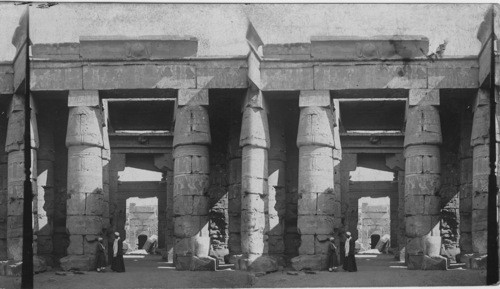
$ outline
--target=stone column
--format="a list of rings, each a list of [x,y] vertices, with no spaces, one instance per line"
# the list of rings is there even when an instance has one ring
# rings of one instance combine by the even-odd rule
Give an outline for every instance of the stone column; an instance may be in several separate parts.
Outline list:
[[[167,183],[166,188],[166,200],[167,204],[166,213],[166,250],[167,258],[166,258],[168,262],[173,262],[174,250],[175,243],[174,228],[174,199],[173,201],[174,192],[173,171],[168,169],[166,179]]]
[[[472,226],[471,230],[472,238],[472,248],[474,256],[471,260],[470,266],[475,269],[486,268],[487,240],[488,191],[489,165],[489,131],[490,123],[489,119],[490,115],[489,94],[488,90],[479,89],[474,104],[472,131],[471,135],[472,159]]]
[[[324,241],[333,234],[335,228],[340,228],[340,204],[334,190],[334,164],[333,151],[335,147],[334,138],[334,122],[329,91],[301,91],[299,101],[300,113],[297,143],[299,150],[299,172],[298,229],[301,236],[301,244],[299,248],[299,256],[292,259],[293,269],[300,270],[307,267],[314,270],[322,270],[327,268],[327,247],[319,241]]]
[[[7,133],[7,115],[0,115],[0,261],[7,260],[7,222],[8,200],[8,175],[7,154],[5,151],[5,144]]]
[[[350,230],[350,225],[351,221],[349,216],[350,202],[349,188],[350,180],[350,172],[356,170],[357,164],[357,154],[350,154],[342,153],[342,159],[340,163],[340,179],[341,201],[342,227],[346,230]],[[357,209],[357,202],[356,207]]]
[[[459,203],[460,222],[459,227],[460,235],[459,239],[460,255],[460,262],[465,262],[468,267],[470,267],[470,260],[469,258],[473,252],[472,247],[472,178],[472,151],[471,144],[472,122],[472,115],[471,110],[464,108],[461,115],[460,145],[459,146],[460,168],[460,180]]]
[[[333,150],[334,168],[334,200],[337,204],[334,206],[339,209],[335,216],[339,218],[340,226],[335,228],[337,230],[334,232],[337,236],[342,230],[342,189],[342,172],[341,167],[342,155],[342,151],[340,139],[340,108],[338,100],[333,100],[333,116],[334,126],[333,130],[334,142],[335,146]]]
[[[286,208],[286,192],[285,188],[286,168],[286,149],[285,126],[285,120],[284,115],[280,108],[273,106],[270,116],[269,127],[270,141],[273,145],[269,148],[268,159],[268,194],[265,200],[265,208],[266,226],[265,233],[268,237],[268,249],[267,253],[276,258],[281,265],[285,266],[284,254],[285,250],[284,239],[284,220]]]
[[[68,190],[66,227],[69,234],[70,243],[67,250],[68,256],[61,259],[61,267],[65,270],[76,268],[83,270],[91,270],[95,265],[95,241],[97,236],[102,235],[105,231],[105,225],[103,221],[104,207],[102,153],[103,146],[102,125],[102,112],[100,106],[98,91],[70,91],[68,98],[69,115],[66,142],[68,149]]]
[[[109,126],[108,122],[109,120],[109,113],[108,109],[107,102],[103,102],[103,117],[101,126],[103,139],[103,147],[101,151],[103,178],[103,219],[102,217],[103,225],[103,229],[106,229],[103,233],[104,244],[108,244],[111,238],[112,229],[111,225],[110,204],[110,168],[111,152],[108,132]],[[108,250],[112,249],[108,245],[107,248]]]
[[[395,258],[404,262],[405,234],[404,220],[405,216],[404,203],[404,183],[405,175],[404,171],[405,167],[405,160],[403,154],[397,153],[399,154],[386,155],[386,166],[394,171],[395,179],[398,183],[398,190],[390,199],[391,213],[390,217],[391,221],[391,247],[396,247],[398,251],[395,254]]]
[[[54,134],[54,114],[50,111],[39,112],[39,117],[38,121],[40,146],[38,151],[37,170],[38,175],[37,179],[38,191],[38,229],[35,233],[37,236],[37,255],[45,259],[48,265],[52,265],[52,258],[53,246],[52,242],[53,226],[54,202],[55,202],[54,193],[54,163],[55,159]]]
[[[240,109],[241,103],[234,101],[231,107],[228,148],[228,177],[229,181],[228,192],[228,226],[229,234],[228,247],[230,256],[239,255],[242,253],[241,244],[241,173],[242,166],[241,157],[242,153],[239,144],[241,125],[241,113]],[[230,259],[230,262],[235,260]]]
[[[405,150],[405,220],[407,244],[406,251],[408,269],[430,269],[430,265],[437,262],[446,269],[446,258],[439,256],[441,247],[440,224],[440,199],[439,195],[440,185],[440,151],[439,146],[442,142],[441,128],[438,108],[439,102],[439,90],[419,90],[409,90],[409,99],[406,120],[406,127],[404,144]]]
[[[168,178],[169,174],[167,174],[173,170],[173,164],[172,153],[170,152],[162,155],[158,155],[154,157],[154,163],[155,167],[159,169],[162,173],[162,178],[161,182],[162,186],[162,192],[158,196],[158,246],[162,249],[163,258],[168,260],[168,251],[164,251],[167,246],[167,242],[168,222],[173,222],[172,217],[172,212],[170,212],[170,221],[167,217],[168,209],[168,187],[171,182]]]
[[[7,256],[9,260],[18,261],[22,261],[23,225],[24,184],[25,176],[25,159],[24,155],[25,143],[24,138],[25,126],[25,97],[23,96],[14,94],[8,112],[8,123],[5,150],[7,154],[7,164],[8,168],[7,179],[8,194],[7,195]],[[30,139],[31,145],[31,162],[32,166],[30,179],[32,183],[34,196],[33,201],[34,205],[33,210],[35,213],[33,220],[34,225],[37,225],[36,214],[36,192],[37,188],[36,181],[37,172],[36,165],[38,142],[38,138],[36,120],[36,113],[32,106],[31,115],[31,135]]]
[[[179,90],[173,145],[174,149],[173,155],[174,161],[174,233],[175,237],[174,260],[177,270],[198,270],[197,265],[212,262],[208,256],[210,244],[209,229],[209,200],[207,196],[207,192],[209,185],[209,146],[211,141],[208,112],[205,106],[208,106],[208,90]]]
[[[124,154],[111,153],[111,158],[108,165],[109,167],[108,173],[109,187],[109,202],[110,228],[108,231],[108,248],[112,248],[113,240],[114,242],[114,232],[118,231],[118,227],[123,229],[124,222],[120,222],[120,218],[123,219],[119,212],[118,202],[118,191],[119,177],[118,172],[125,170],[126,160],[126,155]],[[112,258],[112,250],[108,250],[108,258]],[[124,204],[122,209],[124,208],[126,204]],[[118,225],[120,223],[121,227]]]
[[[243,106],[243,114],[240,141],[240,147],[242,147],[241,194],[241,242],[243,257],[239,265],[239,269],[257,271],[273,271],[277,270],[277,262],[265,254],[266,240],[264,235],[265,227],[265,199],[268,194],[268,152],[270,145],[268,122],[267,114],[268,109],[261,91],[249,89],[246,96]]]

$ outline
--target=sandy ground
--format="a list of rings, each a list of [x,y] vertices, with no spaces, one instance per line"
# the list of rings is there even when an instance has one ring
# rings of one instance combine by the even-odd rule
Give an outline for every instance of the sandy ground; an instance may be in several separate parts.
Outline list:
[[[35,275],[35,288],[46,289],[126,288],[211,288],[286,287],[350,287],[421,286],[462,286],[485,285],[486,272],[477,270],[452,269],[447,271],[411,271],[407,269],[389,255],[357,255],[358,272],[353,273],[345,272],[318,272],[311,274],[288,275],[286,270],[254,278],[249,277],[249,273],[240,271],[228,270],[213,272],[202,272],[176,271],[171,264],[164,262],[157,256],[144,256],[132,257],[128,256],[125,260],[127,273],[116,273],[110,272],[104,273],[90,272],[80,275],[69,273],[65,276],[55,275],[55,272],[47,272]],[[8,277],[0,277],[0,288],[15,288],[16,278]]]

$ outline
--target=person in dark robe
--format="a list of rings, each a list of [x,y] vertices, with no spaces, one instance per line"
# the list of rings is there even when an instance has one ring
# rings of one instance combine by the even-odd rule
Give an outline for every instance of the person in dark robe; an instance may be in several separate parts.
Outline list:
[[[119,232],[115,232],[115,239],[113,245],[113,258],[112,262],[111,269],[116,272],[125,272],[125,269],[123,255],[123,242],[120,238]]]
[[[339,234],[339,238],[338,238],[340,242],[339,243],[339,266],[341,266],[344,264],[345,260],[345,249],[346,235],[344,231],[342,230]]]
[[[107,265],[106,260],[105,248],[103,243],[103,239],[102,237],[98,237],[97,241],[96,252],[96,264],[97,272],[105,272],[106,266]]]
[[[355,258],[355,242],[354,238],[351,237],[351,233],[350,232],[346,232],[346,236],[347,238],[345,244],[345,260],[343,265],[343,269],[348,272],[356,272],[357,268]]]
[[[335,243],[335,238],[330,236],[328,244],[328,271],[333,272],[337,272],[339,264],[338,261],[338,249]]]

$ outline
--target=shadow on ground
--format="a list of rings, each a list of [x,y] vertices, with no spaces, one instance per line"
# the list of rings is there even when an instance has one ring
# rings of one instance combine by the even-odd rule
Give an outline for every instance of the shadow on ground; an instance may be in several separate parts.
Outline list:
[[[358,272],[330,272],[324,271],[307,274],[301,272],[297,275],[288,275],[286,270],[252,278],[247,272],[228,270],[213,272],[202,272],[176,271],[172,264],[162,261],[159,256],[146,255],[148,256],[125,256],[126,273],[105,272],[107,273],[87,272],[82,275],[70,273],[64,276],[56,275],[54,271],[35,275],[35,288],[40,289],[134,288],[232,288],[265,287],[283,288],[298,287],[339,287],[432,286],[464,286],[485,285],[486,272],[477,270],[453,269],[446,271],[410,271],[401,263],[394,260],[392,255],[357,255]],[[0,277],[0,288],[14,288],[15,278],[9,277]]]

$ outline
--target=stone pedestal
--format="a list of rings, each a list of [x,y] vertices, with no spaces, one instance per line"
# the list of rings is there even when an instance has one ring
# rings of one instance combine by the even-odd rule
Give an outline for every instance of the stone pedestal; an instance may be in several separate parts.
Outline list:
[[[475,99],[473,112],[474,114],[473,118],[471,138],[472,156],[472,225],[471,229],[473,259],[487,254],[487,235],[488,195],[489,159],[489,129],[490,125],[489,118],[490,114],[489,97],[488,91],[480,89]],[[480,269],[485,269],[486,262],[478,262],[485,265]],[[479,268],[482,266],[474,266]]]
[[[69,113],[66,143],[68,150],[68,188],[66,229],[69,233],[70,244],[67,250],[68,256],[61,259],[61,268],[78,268],[82,270],[92,269],[94,265],[96,238],[105,234],[106,225],[103,221],[105,203],[103,191],[103,178],[102,155],[103,144],[102,127],[102,114],[97,91],[70,91],[68,99]]]
[[[7,256],[10,261],[22,261],[23,223],[24,190],[25,170],[25,158],[24,154],[25,146],[24,136],[25,128],[25,97],[20,95],[14,94],[8,112],[8,116],[7,133],[5,145],[5,151],[7,154],[7,185],[8,189],[7,198]],[[34,204],[33,209],[34,213],[33,224],[36,229],[37,226],[36,214],[37,208],[37,204],[36,200],[37,190],[36,180],[37,172],[36,165],[38,142],[38,132],[36,122],[36,112],[32,106],[31,125],[30,123],[31,135],[30,141],[31,149],[31,162],[32,166],[30,179],[32,183]]]
[[[206,193],[209,185],[209,151],[208,146],[211,142],[208,114],[207,110],[204,106],[208,106],[208,90],[180,90],[179,93],[173,144],[174,150],[173,156],[174,160],[174,233],[175,237],[174,260],[177,270],[191,270],[193,269],[182,264],[191,264],[196,257],[207,257],[209,253],[210,242],[209,231],[209,200]],[[186,263],[186,258],[192,261]]]
[[[244,266],[240,266],[240,269],[252,270],[257,269],[251,264],[266,264],[270,266],[260,269],[266,271],[273,271],[277,270],[277,265],[274,260],[270,260],[266,253],[267,245],[267,239],[264,234],[266,222],[265,213],[265,200],[268,195],[268,151],[270,144],[267,111],[267,106],[261,92],[257,90],[249,90],[246,97],[243,107],[243,112],[242,125],[240,139],[240,147],[242,147],[241,194],[241,245],[242,249]]]
[[[439,250],[441,246],[440,227],[440,199],[439,195],[440,185],[440,153],[439,146],[442,142],[441,128],[439,114],[437,107],[439,103],[439,91],[415,90],[410,90],[409,105],[407,110],[404,146],[405,151],[405,226],[407,243],[406,252],[408,268],[423,269],[422,261],[423,255],[432,256],[439,255]]]
[[[327,247],[323,241],[333,234],[335,228],[340,228],[340,196],[335,196],[334,183],[334,164],[333,151],[335,147],[334,138],[334,124],[329,91],[302,91],[298,102],[301,108],[297,140],[297,145],[299,149],[299,179],[298,222],[298,230],[301,236],[301,244],[299,248],[299,256],[292,259],[292,266],[296,268],[301,267],[303,262],[311,263],[313,268],[326,269],[326,263]]]

